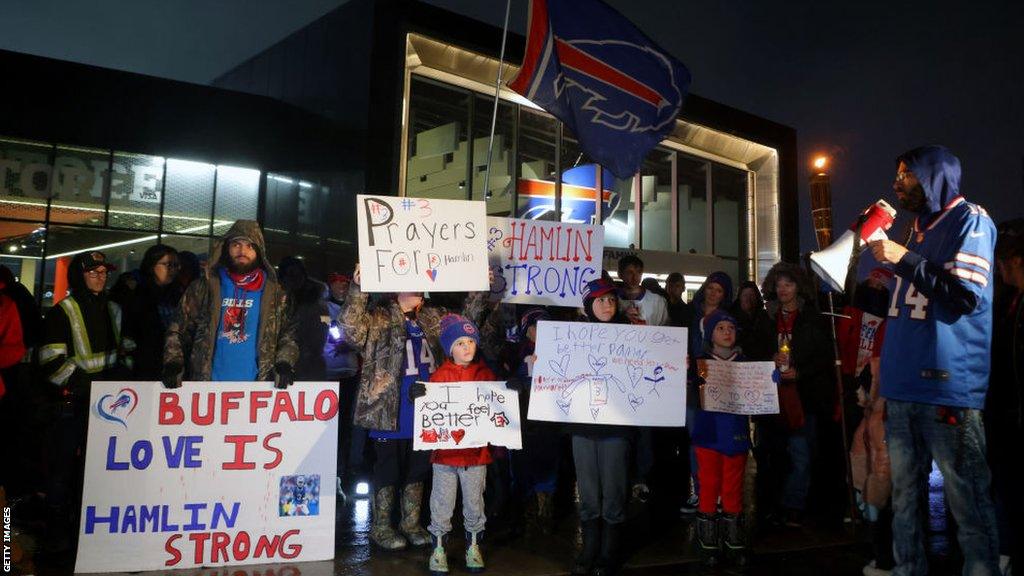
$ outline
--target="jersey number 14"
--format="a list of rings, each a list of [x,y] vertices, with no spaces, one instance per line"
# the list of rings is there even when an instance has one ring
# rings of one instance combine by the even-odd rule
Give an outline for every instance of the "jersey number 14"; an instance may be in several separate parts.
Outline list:
[[[904,298],[904,303],[910,310],[910,318],[918,320],[922,320],[926,319],[927,309],[929,302],[928,298],[919,292],[911,282],[907,288]],[[898,317],[900,313],[900,307],[898,301],[903,280],[903,278],[897,276],[892,299],[888,314],[889,317]]]

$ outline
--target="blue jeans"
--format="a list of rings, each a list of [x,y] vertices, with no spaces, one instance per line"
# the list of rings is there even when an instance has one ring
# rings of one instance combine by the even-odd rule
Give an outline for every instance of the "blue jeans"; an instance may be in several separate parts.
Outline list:
[[[920,491],[926,484],[932,460],[936,462],[944,480],[946,499],[958,526],[958,540],[964,556],[963,575],[968,576],[998,575],[998,540],[994,507],[990,495],[991,475],[986,462],[984,431],[981,412],[975,409],[956,408],[951,410],[957,422],[940,421],[937,406],[925,404],[886,400],[886,435],[892,470],[894,519],[893,524],[894,550],[897,564],[893,572],[894,576],[928,575],[928,566],[925,549],[925,529],[921,518],[927,513],[919,508],[924,496]]]
[[[816,416],[808,413],[805,417],[804,427],[789,432],[786,438],[786,450],[789,461],[789,467],[783,482],[783,493],[781,501],[782,507],[788,510],[803,512],[806,507],[806,502],[811,479],[811,465],[816,443]]]

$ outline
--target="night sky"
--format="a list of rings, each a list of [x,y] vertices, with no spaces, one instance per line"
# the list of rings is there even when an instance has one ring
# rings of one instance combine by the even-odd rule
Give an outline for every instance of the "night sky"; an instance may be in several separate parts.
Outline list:
[[[962,192],[971,200],[985,206],[998,222],[1024,213],[1024,3],[1005,1],[860,2],[607,0],[692,70],[692,92],[790,126],[797,130],[801,168],[801,249],[815,249],[807,199],[806,175],[811,156],[821,151],[831,155],[836,227],[842,226],[878,197],[890,198],[895,155],[924,143],[944,143],[960,156],[964,167]],[[204,84],[340,4],[339,0],[248,1],[244,0],[107,1],[98,3],[45,0],[5,0],[0,8],[0,48]],[[505,3],[500,0],[430,0],[434,4],[500,26]],[[512,31],[525,32],[527,0],[512,0]]]

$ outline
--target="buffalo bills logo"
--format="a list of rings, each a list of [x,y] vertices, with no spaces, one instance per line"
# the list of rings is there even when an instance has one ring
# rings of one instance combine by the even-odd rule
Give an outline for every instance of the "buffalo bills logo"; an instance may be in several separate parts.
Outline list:
[[[474,334],[476,333],[476,329],[473,325],[469,323],[465,323],[462,328],[465,334]]]
[[[101,397],[97,402],[95,407],[96,414],[101,418],[108,421],[118,423],[127,428],[126,420],[134,411],[138,405],[138,395],[132,388],[124,388],[113,394],[107,394]]]
[[[556,37],[555,44],[561,66],[561,73],[554,78],[554,94],[560,98],[568,91],[568,97],[583,99],[580,109],[593,113],[590,121],[616,130],[634,132],[659,131],[675,120],[686,88],[681,88],[672,61],[664,54],[652,48],[623,41],[607,40],[564,40]],[[690,78],[683,78],[683,84],[687,84]]]

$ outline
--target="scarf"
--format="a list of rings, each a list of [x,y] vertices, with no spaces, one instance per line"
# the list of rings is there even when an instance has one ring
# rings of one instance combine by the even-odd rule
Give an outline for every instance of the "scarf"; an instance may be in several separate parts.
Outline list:
[[[245,325],[247,310],[241,305],[245,300],[247,292],[258,292],[263,288],[265,281],[265,273],[260,267],[248,273],[235,273],[229,270],[227,274],[234,285],[232,297],[232,304],[224,309],[222,324],[225,335],[233,342],[240,342],[247,339]]]

